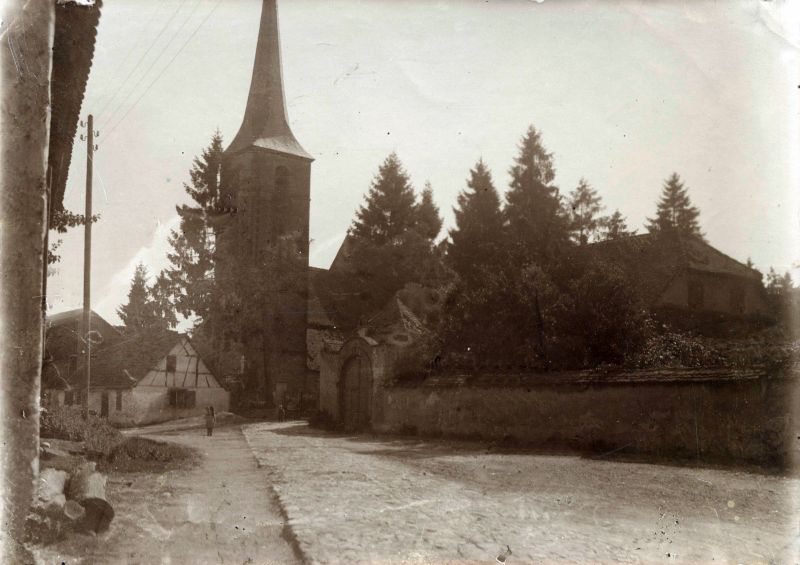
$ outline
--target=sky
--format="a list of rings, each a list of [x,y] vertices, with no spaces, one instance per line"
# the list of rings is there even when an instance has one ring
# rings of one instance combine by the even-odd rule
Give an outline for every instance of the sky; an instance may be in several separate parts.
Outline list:
[[[609,213],[618,208],[641,234],[646,218],[653,215],[664,180],[674,171],[685,181],[709,243],[742,262],[750,257],[758,269],[790,270],[800,281],[800,206],[798,158],[798,47],[800,43],[798,4],[789,1],[687,2],[476,0],[428,1],[278,0],[285,90],[290,126],[303,147],[314,156],[311,183],[311,265],[328,267],[382,160],[395,150],[418,190],[429,180],[448,229],[453,223],[452,208],[474,165],[481,157],[492,171],[497,190],[505,194],[518,142],[530,124],[541,130],[545,147],[554,154],[557,186],[566,194],[584,177],[601,195]],[[175,206],[189,201],[183,189],[193,161],[218,128],[227,144],[239,129],[248,93],[261,9],[261,0],[113,0],[103,6],[94,60],[81,115],[94,114],[99,147],[94,160],[94,210],[101,218],[93,228],[92,308],[112,323],[120,323],[115,309],[125,302],[135,264],[144,262],[153,278],[167,264],[168,234],[179,225]],[[61,261],[52,267],[47,286],[51,313],[82,306],[83,230],[62,234]],[[68,210],[83,212],[86,159],[84,145],[77,137],[64,202]]]

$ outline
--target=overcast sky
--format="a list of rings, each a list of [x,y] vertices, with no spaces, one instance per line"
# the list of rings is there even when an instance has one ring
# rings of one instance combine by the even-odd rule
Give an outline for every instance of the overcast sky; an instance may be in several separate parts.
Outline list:
[[[531,123],[541,130],[546,147],[554,153],[557,184],[565,194],[584,176],[601,194],[609,211],[618,208],[638,230],[653,213],[664,179],[675,170],[686,182],[709,242],[735,259],[752,259],[758,268],[788,270],[800,258],[798,216],[798,28],[784,25],[797,19],[786,2],[623,2],[441,1],[433,2],[281,0],[279,8],[285,87],[290,124],[298,140],[312,155],[311,264],[325,268],[330,263],[380,162],[396,150],[418,190],[429,180],[448,227],[456,197],[475,162],[482,157],[492,171],[498,189],[504,194],[519,139]],[[115,309],[125,301],[135,263],[143,260],[153,275],[166,265],[167,236],[177,225],[176,205],[187,201],[183,189],[192,161],[219,127],[227,144],[238,130],[247,97],[261,7],[260,0],[113,0],[105,3],[82,115],[95,114],[100,148],[95,157],[95,211],[102,215],[93,232],[93,308],[108,320],[118,324]],[[81,306],[83,236],[80,228],[63,237],[62,258],[48,282],[52,313]],[[69,210],[83,212],[86,152],[77,138],[64,202]]]

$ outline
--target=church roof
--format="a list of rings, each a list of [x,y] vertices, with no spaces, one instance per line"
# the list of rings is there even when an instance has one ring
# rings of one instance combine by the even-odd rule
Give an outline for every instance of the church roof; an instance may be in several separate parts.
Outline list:
[[[310,160],[314,159],[302,147],[295,138],[288,124],[283,86],[276,0],[263,0],[260,25],[251,84],[242,125],[232,142],[225,152],[230,154],[254,147],[291,155]]]

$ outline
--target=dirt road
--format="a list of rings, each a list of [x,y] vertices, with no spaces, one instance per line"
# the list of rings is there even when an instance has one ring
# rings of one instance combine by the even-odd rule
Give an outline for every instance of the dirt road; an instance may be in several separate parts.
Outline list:
[[[798,553],[798,525],[794,514],[800,492],[798,479],[729,470],[701,469],[521,453],[498,453],[482,444],[326,434],[298,422],[245,425],[244,433],[279,494],[300,547],[313,563],[492,563],[508,547],[507,564],[728,563],[794,564]]]
[[[291,545],[283,536],[283,520],[264,472],[260,470],[238,426],[217,429],[213,438],[205,438],[205,430],[186,430],[174,434],[149,435],[154,439],[172,441],[196,448],[203,453],[203,460],[198,467],[184,471],[170,471],[161,475],[140,473],[113,474],[109,477],[108,496],[115,508],[116,516],[109,531],[96,537],[77,535],[48,549],[39,556],[42,563],[109,564],[167,564],[172,565],[227,564],[294,564],[300,562]]]

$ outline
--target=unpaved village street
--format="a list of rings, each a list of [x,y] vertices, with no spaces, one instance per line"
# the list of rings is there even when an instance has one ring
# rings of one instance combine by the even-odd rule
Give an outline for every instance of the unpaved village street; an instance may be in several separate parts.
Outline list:
[[[98,536],[75,535],[41,552],[37,560],[44,565],[64,564],[69,565],[199,565],[209,563],[231,565],[295,564],[301,562],[284,536],[284,521],[263,472],[259,470],[238,426],[218,428],[212,437],[206,437],[205,429],[183,430],[169,434],[148,435],[154,439],[175,442],[198,449],[203,457],[198,467],[187,470],[171,470],[162,474],[146,473],[116,473],[109,476],[108,495],[117,512],[110,530]],[[155,429],[168,430],[168,425]]]
[[[799,546],[795,514],[800,486],[798,479],[727,470],[692,468],[500,451],[483,443],[335,434],[315,430],[300,421],[229,426],[217,429],[211,439],[200,429],[170,430],[169,426],[139,429],[136,433],[197,448],[204,456],[196,468],[159,473],[115,473],[109,476],[109,496],[117,513],[109,531],[97,536],[75,535],[39,553],[39,563],[200,565],[204,564],[385,563],[495,563],[502,549],[511,548],[506,564],[561,564],[663,563],[668,564],[796,564]]]
[[[311,429],[301,422],[253,424],[242,428],[269,481],[276,488],[300,547],[311,563],[493,563],[502,549],[512,549],[506,563],[704,563],[797,564],[798,531],[793,511],[798,501],[798,480],[745,472],[593,460],[572,456],[549,456],[488,452],[485,444],[336,435]]]

